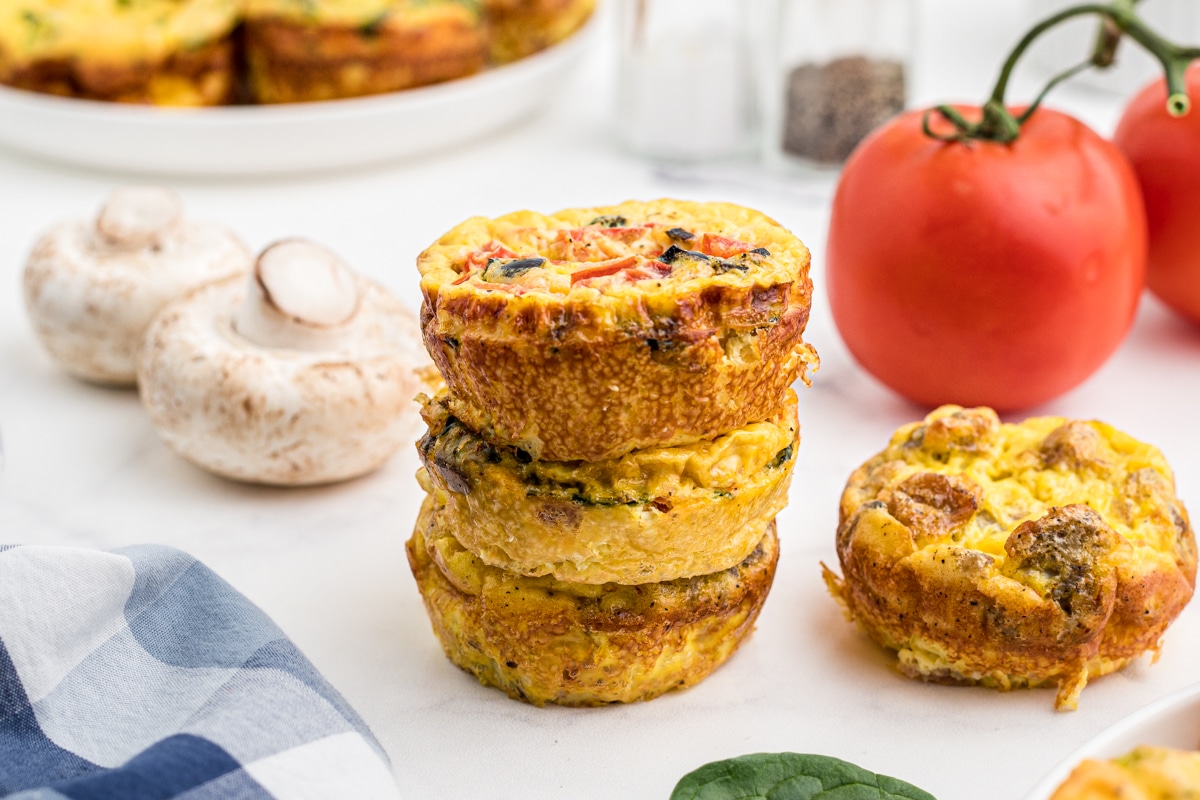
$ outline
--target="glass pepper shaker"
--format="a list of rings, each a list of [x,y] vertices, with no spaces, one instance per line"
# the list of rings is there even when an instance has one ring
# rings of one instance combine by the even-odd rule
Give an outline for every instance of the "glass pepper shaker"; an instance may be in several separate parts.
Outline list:
[[[914,53],[915,11],[912,0],[772,0],[767,20],[767,61],[763,83],[763,146],[768,162],[837,168],[868,133],[906,108]]]

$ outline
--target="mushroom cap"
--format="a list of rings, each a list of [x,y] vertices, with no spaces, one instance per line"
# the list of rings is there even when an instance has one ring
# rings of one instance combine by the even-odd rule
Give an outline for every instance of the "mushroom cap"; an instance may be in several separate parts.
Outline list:
[[[166,188],[133,186],[119,188],[110,193],[96,220],[96,229],[100,237],[113,247],[121,249],[137,249],[161,243],[181,222],[183,215],[183,205],[175,193]]]
[[[312,243],[297,238],[274,243],[260,254],[256,267],[256,283],[271,306],[295,322],[312,327],[330,328],[346,324],[357,312],[361,296],[354,276],[334,254]]]
[[[23,272],[25,304],[36,334],[51,355],[75,377],[100,383],[129,386],[135,384],[137,354],[146,328],[163,305],[201,284],[236,274],[243,274],[251,267],[251,255],[238,238],[222,226],[212,223],[180,219],[177,200],[166,190],[128,189],[115,191],[94,223],[82,220],[60,223],[37,242]]]
[[[359,310],[334,346],[321,348],[287,348],[256,343],[238,331],[239,309],[248,299],[249,281],[236,276],[201,288],[165,308],[147,332],[137,374],[142,401],[161,436],[173,450],[204,469],[234,480],[276,485],[311,485],[348,479],[376,469],[415,436],[417,415],[414,397],[423,387],[416,372],[429,364],[414,315],[383,288],[358,276]]]
[[[264,347],[315,350],[338,350],[351,344],[347,339],[357,335],[352,323],[361,309],[362,285],[357,276],[333,253],[317,244],[301,239],[288,239],[271,244],[257,258],[250,286],[250,295],[240,308],[234,320],[234,328],[245,338]]]

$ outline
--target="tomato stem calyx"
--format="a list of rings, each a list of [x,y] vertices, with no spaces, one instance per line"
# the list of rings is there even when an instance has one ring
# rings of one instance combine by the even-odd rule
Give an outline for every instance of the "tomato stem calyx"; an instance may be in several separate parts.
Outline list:
[[[931,138],[947,142],[965,142],[975,140],[1010,143],[1019,137],[1022,125],[1031,117],[1052,89],[1080,72],[1093,67],[1106,68],[1114,64],[1117,47],[1124,36],[1133,39],[1155,57],[1163,67],[1168,90],[1167,110],[1174,117],[1184,116],[1189,112],[1191,103],[1186,89],[1185,73],[1190,63],[1200,57],[1200,48],[1185,48],[1171,43],[1149,28],[1135,12],[1135,0],[1114,0],[1109,3],[1092,3],[1069,7],[1036,24],[1016,45],[1005,61],[991,96],[983,106],[979,121],[971,122],[953,106],[941,105],[926,111],[922,123],[922,131]],[[1088,59],[1053,77],[1029,106],[1019,115],[1014,114],[1004,102],[1009,80],[1016,65],[1030,45],[1046,31],[1070,19],[1086,15],[1101,16],[1102,23],[1093,52]],[[935,131],[931,122],[935,114],[951,124],[952,132]]]

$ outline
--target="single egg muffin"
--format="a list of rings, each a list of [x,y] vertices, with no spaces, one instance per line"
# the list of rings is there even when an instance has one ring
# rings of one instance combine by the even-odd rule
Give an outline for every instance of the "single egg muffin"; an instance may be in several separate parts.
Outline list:
[[[426,500],[406,552],[437,636],[450,660],[488,685],[495,686],[515,698],[540,706],[549,703],[572,706],[590,706],[650,699],[667,691],[696,684],[724,662],[749,634],[771,586],[778,557],[778,543],[773,522],[753,552],[741,564],[714,574],[635,586],[583,584],[519,576],[486,564],[458,543],[457,532],[439,526],[432,499]]]
[[[1200,797],[1200,753],[1155,746],[1141,746],[1127,754],[1111,760],[1084,760],[1055,792],[1049,800],[1193,800]]]
[[[535,459],[599,461],[641,448],[689,443],[775,416],[790,385],[818,364],[815,350],[802,340],[812,300],[808,250],[794,235],[759,212],[731,204],[657,200],[599,208],[566,210],[549,216],[524,210],[495,219],[475,217],[454,228],[418,257],[423,297],[422,324],[426,345],[449,387],[451,413],[493,444],[513,444]]]
[[[824,570],[829,590],[875,641],[897,652],[902,672],[936,682],[975,683],[998,688],[1057,685],[1056,708],[1073,709],[1088,679],[1117,671],[1143,652],[1158,652],[1162,635],[1193,595],[1197,561],[1195,539],[1186,511],[1175,495],[1173,473],[1160,452],[1103,423],[1044,417],[1003,425],[991,409],[945,406],[895,432],[887,448],[853,473],[842,495],[837,545],[843,578]]]
[[[37,92],[99,100],[174,106],[207,106],[229,102],[234,92],[234,59],[231,35],[239,21],[241,0],[0,0],[0,83]]]
[[[611,582],[627,584],[653,583],[734,568],[757,547],[768,524],[785,505],[799,435],[795,393],[788,390],[783,408],[770,420],[750,424],[712,439],[685,445],[637,450],[618,458],[595,462],[533,461],[519,449],[488,444],[449,413],[446,394],[425,401],[423,413],[429,428],[417,447],[425,467],[418,479],[438,498],[437,523],[456,532],[457,541],[488,564],[525,576],[551,575],[560,580],[592,584]]]
[[[375,94],[431,84],[472,74],[484,68],[487,56],[486,28],[478,3],[467,0],[246,0],[245,29],[245,54],[250,92],[258,103],[277,103],[323,100]]]
[[[489,50],[492,63],[504,64],[527,56],[551,46],[567,38],[585,23],[594,10],[596,0],[483,0],[483,6],[490,27]]]

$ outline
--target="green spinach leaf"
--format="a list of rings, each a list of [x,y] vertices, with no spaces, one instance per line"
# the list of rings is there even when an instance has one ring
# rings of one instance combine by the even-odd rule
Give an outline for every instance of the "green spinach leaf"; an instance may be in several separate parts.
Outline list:
[[[900,780],[875,774],[842,760],[820,755],[790,753],[759,753],[707,764],[683,777],[673,791],[670,800],[936,800],[932,795]]]

